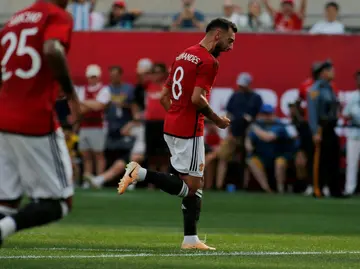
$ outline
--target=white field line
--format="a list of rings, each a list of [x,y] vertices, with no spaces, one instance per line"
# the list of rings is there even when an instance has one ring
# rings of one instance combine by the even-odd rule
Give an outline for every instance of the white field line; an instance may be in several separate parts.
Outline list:
[[[58,255],[60,256],[52,255],[27,255],[5,256],[0,256],[0,259],[4,260],[5,259],[82,259],[105,258],[127,258],[138,257],[136,258],[145,257],[193,257],[206,256],[210,257],[219,256],[301,256],[306,255],[310,256],[315,255],[360,255],[360,251],[323,251],[319,252],[313,251],[315,252],[223,252],[189,253],[177,253],[161,254],[149,253],[127,254],[111,254],[89,255]]]

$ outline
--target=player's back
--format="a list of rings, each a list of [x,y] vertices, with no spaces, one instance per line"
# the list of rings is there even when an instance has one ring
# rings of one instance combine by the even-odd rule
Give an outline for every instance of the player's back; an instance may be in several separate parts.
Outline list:
[[[0,131],[12,133],[18,133],[26,135],[45,135],[52,132],[56,129],[56,115],[54,106],[58,95],[58,86],[46,62],[43,52],[43,47],[46,40],[53,39],[60,39],[64,46],[68,49],[71,32],[72,24],[71,18],[67,12],[56,5],[42,1],[38,1],[31,6],[16,13],[7,23],[0,34],[1,47],[0,48],[0,55],[2,70],[2,85],[0,91]]]
[[[176,58],[172,66],[170,74],[166,85],[171,92],[171,106],[165,118],[164,133],[170,135],[183,138],[190,138],[203,135],[204,123],[204,116],[198,113],[196,108],[191,99],[195,87],[200,87],[206,91],[206,97],[209,98],[211,88],[214,82],[218,69],[218,62],[207,50],[207,49],[198,44],[187,49]]]

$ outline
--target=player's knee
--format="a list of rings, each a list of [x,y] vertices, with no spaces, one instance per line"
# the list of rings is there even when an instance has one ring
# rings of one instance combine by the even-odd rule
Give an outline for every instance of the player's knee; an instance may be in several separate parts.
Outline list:
[[[195,195],[197,191],[202,189],[204,184],[204,182],[203,177],[192,177],[190,176],[185,179],[185,183],[186,183],[189,189],[189,196],[191,196]]]

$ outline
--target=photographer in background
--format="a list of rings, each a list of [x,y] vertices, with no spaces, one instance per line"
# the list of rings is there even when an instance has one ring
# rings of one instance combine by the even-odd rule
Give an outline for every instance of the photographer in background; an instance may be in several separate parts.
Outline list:
[[[195,0],[182,0],[183,4],[183,8],[182,12],[179,13],[174,16],[172,25],[171,26],[171,30],[179,30],[177,29],[186,30],[191,30],[191,29],[200,31],[204,30],[205,26],[205,18],[204,14],[197,10],[195,10],[194,6]]]

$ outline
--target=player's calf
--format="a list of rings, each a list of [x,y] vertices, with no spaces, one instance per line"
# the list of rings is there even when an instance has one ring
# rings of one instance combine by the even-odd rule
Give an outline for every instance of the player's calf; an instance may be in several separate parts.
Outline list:
[[[32,200],[31,202],[21,209],[16,214],[11,216],[7,216],[0,221],[0,230],[1,240],[5,239],[14,233],[28,228],[39,226],[58,220],[64,217],[68,214],[72,207],[72,199],[68,198],[67,200],[62,200],[42,199]]]
[[[118,190],[119,194],[123,194],[129,185],[141,181],[147,180],[148,182],[153,184],[160,189],[172,195],[176,195],[180,197],[184,197],[188,196],[189,192],[189,188],[185,182],[177,175],[168,173],[163,173],[151,171],[143,168],[136,162],[131,162],[127,167],[124,177],[120,181]]]

